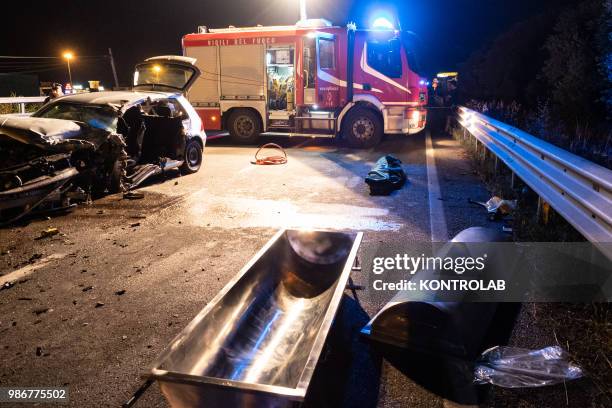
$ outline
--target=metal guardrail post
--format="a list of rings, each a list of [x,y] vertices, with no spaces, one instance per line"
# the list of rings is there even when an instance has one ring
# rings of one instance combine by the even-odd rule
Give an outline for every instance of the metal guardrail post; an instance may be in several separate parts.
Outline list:
[[[24,115],[27,113],[26,108],[26,104],[37,103],[43,103],[46,98],[43,96],[38,96],[34,97],[0,97],[0,104],[9,104],[13,105],[14,104],[18,105],[19,114]]]

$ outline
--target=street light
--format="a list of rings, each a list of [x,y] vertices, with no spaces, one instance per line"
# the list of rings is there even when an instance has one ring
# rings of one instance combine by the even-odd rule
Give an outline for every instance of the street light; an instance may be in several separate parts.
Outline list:
[[[67,62],[68,73],[69,77],[69,82],[72,89],[72,83],[71,70],[70,61],[74,58],[74,54],[72,52],[68,51],[66,51],[65,53],[64,51],[63,57]]]

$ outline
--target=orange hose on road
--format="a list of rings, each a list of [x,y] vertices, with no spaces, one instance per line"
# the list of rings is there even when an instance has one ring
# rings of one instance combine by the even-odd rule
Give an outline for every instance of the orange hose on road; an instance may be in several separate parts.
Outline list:
[[[282,147],[277,144],[273,143],[268,143],[259,147],[259,148],[255,154],[255,160],[253,163],[257,165],[278,165],[287,163],[287,155],[285,151]],[[260,159],[258,156],[261,150],[266,148],[274,148],[280,150],[283,156],[279,155],[266,156]]]

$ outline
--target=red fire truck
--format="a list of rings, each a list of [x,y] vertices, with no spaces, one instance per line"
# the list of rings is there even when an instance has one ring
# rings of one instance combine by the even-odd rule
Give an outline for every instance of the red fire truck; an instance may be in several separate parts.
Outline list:
[[[295,26],[261,26],[242,28],[209,29],[201,26],[198,33],[185,35],[183,39],[184,56],[196,58],[202,75],[189,91],[188,98],[203,120],[206,131],[225,130],[238,143],[253,143],[260,135],[326,137],[342,137],[351,146],[364,148],[376,145],[384,133],[413,134],[423,130],[426,120],[427,89],[424,80],[414,71],[413,52],[409,46],[408,34],[390,28],[359,30],[351,23],[346,28],[334,26],[323,19],[299,21]]]

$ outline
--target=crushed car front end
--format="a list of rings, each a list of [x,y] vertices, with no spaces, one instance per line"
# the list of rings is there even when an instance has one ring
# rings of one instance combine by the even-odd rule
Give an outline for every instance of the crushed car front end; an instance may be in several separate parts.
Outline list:
[[[111,164],[125,155],[123,138],[110,131],[92,127],[86,124],[67,120],[36,117],[21,118],[3,117],[0,121],[0,157],[4,158],[0,164],[0,222],[4,223],[14,221],[34,211],[45,211],[67,209],[73,205],[71,201],[77,199],[86,199],[86,194],[82,187],[106,182],[112,175],[114,168]]]

